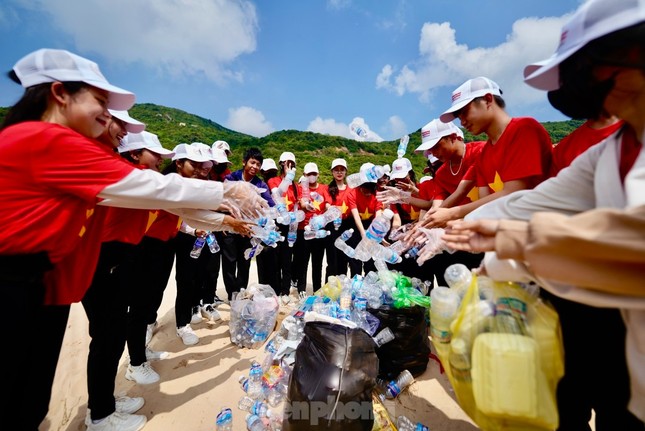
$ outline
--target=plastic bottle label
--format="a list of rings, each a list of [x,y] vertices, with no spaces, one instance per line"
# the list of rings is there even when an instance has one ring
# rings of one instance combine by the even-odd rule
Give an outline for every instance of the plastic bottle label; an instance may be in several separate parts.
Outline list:
[[[395,398],[400,394],[401,390],[396,383],[397,382],[391,381],[393,382],[388,383],[387,387],[388,391],[389,394],[394,398]]]

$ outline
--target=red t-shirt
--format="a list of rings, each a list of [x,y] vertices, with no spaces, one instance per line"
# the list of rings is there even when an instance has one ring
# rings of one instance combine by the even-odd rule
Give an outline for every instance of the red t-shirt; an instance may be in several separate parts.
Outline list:
[[[163,241],[167,241],[175,237],[181,225],[181,220],[178,216],[162,210],[156,210],[154,211],[149,211],[149,215],[147,228],[145,232],[145,236]]]
[[[556,176],[559,171],[570,165],[572,161],[590,147],[602,141],[623,126],[624,122],[621,120],[614,124],[600,129],[595,129],[589,126],[588,121],[583,124],[561,140],[553,149],[553,160],[551,172],[551,176]]]
[[[330,194],[328,204],[338,206],[341,211],[341,215],[342,219],[346,219],[347,217],[351,215],[350,210],[348,203],[349,196],[353,191],[352,187],[346,186],[344,190],[338,190],[338,193],[333,200]]]
[[[347,196],[347,202],[350,211],[355,208],[358,210],[361,220],[372,220],[375,216],[376,212],[383,209],[383,204],[377,200],[375,194],[368,197],[364,196],[358,189],[353,189]]]
[[[432,178],[418,184],[419,194],[419,198],[428,201],[434,200],[437,193],[437,187],[435,183],[434,178]]]
[[[316,193],[321,197],[315,200],[313,195],[311,198],[312,205],[315,209],[312,211],[306,210],[303,208],[305,215],[305,217],[303,221],[299,223],[298,228],[300,230],[304,230],[304,228],[309,222],[312,217],[316,215],[323,214],[327,208],[327,204],[331,199],[328,193],[328,186],[324,184],[318,184],[316,188],[310,188],[310,194]],[[298,191],[300,196],[302,196],[302,189],[300,185],[298,185]]]
[[[481,153],[487,142],[481,141],[477,141],[465,144],[465,150],[460,167],[452,166],[452,170],[449,162],[443,164],[437,171],[433,179],[437,189],[435,199],[440,200],[445,200],[449,196],[456,191],[459,184],[462,180],[476,180],[476,174],[475,170]],[[473,200],[471,193],[455,205],[461,205],[469,203]]]
[[[295,195],[294,188],[298,187],[292,183],[287,190],[287,191],[283,196],[288,211],[293,211],[294,205],[298,200]],[[267,184],[270,191],[278,187],[282,181],[282,177],[277,176],[270,179]]]
[[[534,119],[525,117],[526,118],[513,118],[494,145],[488,140],[481,153],[479,161],[476,166],[478,187],[488,187],[491,193],[503,190],[505,182],[516,180],[525,180],[529,188],[533,188],[549,176],[552,159],[552,146],[550,138],[543,126]]]
[[[94,140],[85,137],[68,128],[56,124],[40,122],[24,122],[7,128],[0,133],[0,223],[3,227],[0,231],[0,254],[8,255],[47,252],[52,263],[57,264],[76,247],[84,230],[87,219],[87,211],[92,209],[97,201],[97,196],[104,188],[121,180],[136,168]],[[85,262],[76,262],[81,266]]]

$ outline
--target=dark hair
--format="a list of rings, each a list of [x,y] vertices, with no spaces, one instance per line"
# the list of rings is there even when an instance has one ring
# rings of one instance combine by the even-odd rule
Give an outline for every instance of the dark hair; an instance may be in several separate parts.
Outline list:
[[[120,154],[123,158],[134,164],[139,164],[139,162],[133,158],[132,154],[133,152],[139,154],[143,153],[143,149],[139,149],[135,150],[132,150],[121,153]]]
[[[413,184],[416,185],[417,183],[416,175],[414,171],[414,170],[411,169],[408,173],[410,179]]]
[[[335,179],[332,179],[328,186],[328,192],[332,200],[332,203],[335,204],[336,200],[337,197],[339,193],[339,189],[337,184],[336,183]]]
[[[261,164],[263,161],[263,157],[261,151],[257,148],[253,147],[255,148],[249,148],[245,153],[243,158],[243,162],[245,163],[249,160],[251,159],[255,159],[259,161]]]
[[[273,169],[271,169],[266,171],[261,171],[262,176],[265,182],[268,182],[269,179],[279,176],[277,170]]]
[[[179,159],[177,160],[173,160],[163,169],[161,173],[164,175],[167,175],[171,173],[178,173],[177,165],[176,161],[182,161],[184,162],[188,159]]]
[[[26,88],[24,93],[20,100],[9,109],[0,128],[2,130],[12,125],[28,121],[40,121],[47,108],[50,95],[50,90],[52,83],[43,83]],[[68,93],[73,95],[89,85],[82,82],[62,82],[63,86]],[[10,78],[14,79],[15,73],[13,78],[11,72],[9,72]]]

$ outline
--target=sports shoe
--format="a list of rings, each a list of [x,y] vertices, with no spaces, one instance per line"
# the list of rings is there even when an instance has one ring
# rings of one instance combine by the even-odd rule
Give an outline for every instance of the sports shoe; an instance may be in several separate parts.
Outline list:
[[[188,346],[196,344],[199,342],[199,338],[194,332],[190,325],[185,326],[177,329],[177,334],[182,340],[184,344]]]
[[[202,322],[202,316],[200,312],[200,308],[201,307],[197,306],[192,308],[192,315],[190,323],[193,324],[197,324]]]
[[[147,346],[150,342],[154,333],[155,333],[158,327],[158,323],[156,320],[154,323],[150,324],[147,325],[146,338],[145,343]]]
[[[212,304],[207,304],[201,307],[200,306],[201,315],[208,320],[216,321],[221,320],[221,316]]]
[[[214,299],[212,304],[215,308],[218,305],[225,303],[225,302],[216,295],[215,294]]]
[[[92,423],[91,419],[90,422],[87,426],[87,431],[138,431],[143,428],[147,421],[146,417],[142,415],[136,415],[117,412],[116,411],[105,418],[98,423]]]
[[[123,396],[125,397],[120,397],[115,400],[115,411],[119,413],[130,414],[134,413],[143,407],[145,401],[143,397],[131,397]],[[91,412],[89,408],[87,411],[85,421],[85,425],[90,425],[91,421]]]
[[[165,359],[170,355],[167,351],[155,351],[148,347],[146,347],[145,352],[147,361],[154,361],[158,360]]]
[[[125,375],[125,378],[128,380],[134,381],[139,384],[150,384],[158,382],[160,378],[159,374],[150,366],[149,362],[143,362],[140,366],[136,366],[128,365]]]

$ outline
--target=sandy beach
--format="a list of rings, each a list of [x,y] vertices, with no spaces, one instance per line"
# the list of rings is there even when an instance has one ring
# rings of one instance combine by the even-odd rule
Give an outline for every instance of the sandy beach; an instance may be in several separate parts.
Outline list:
[[[230,309],[228,305],[220,305],[218,309],[223,319],[216,323],[204,322],[193,326],[201,341],[195,346],[185,347],[175,332],[174,303],[176,290],[173,272],[165,292],[163,303],[159,311],[159,328],[151,342],[152,349],[168,351],[170,355],[167,359],[151,363],[161,377],[160,382],[150,385],[139,385],[124,378],[127,363],[127,349],[121,361],[116,381],[116,395],[141,396],[145,398],[145,404],[138,414],[145,414],[148,420],[144,431],[166,431],[170,430],[215,431],[215,417],[222,407],[230,407],[233,411],[233,430],[246,430],[245,413],[237,408],[238,401],[244,394],[237,378],[243,374],[247,375],[251,361],[265,359],[264,349],[245,349],[231,343],[228,328]],[[87,406],[86,365],[89,342],[86,316],[81,304],[73,304],[55,381],[49,413],[39,430],[74,431],[85,430],[84,420]],[[479,429],[459,407],[446,376],[440,372],[440,365],[431,359],[424,374],[395,400],[386,402],[386,406],[393,419],[402,414],[421,422],[434,431],[473,431]],[[217,292],[221,298],[226,297],[220,275]],[[289,307],[281,307],[279,321],[292,311]],[[252,263],[250,284],[257,281],[257,271]]]

